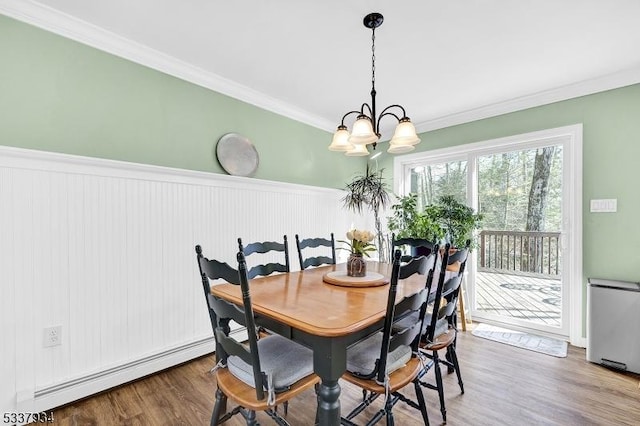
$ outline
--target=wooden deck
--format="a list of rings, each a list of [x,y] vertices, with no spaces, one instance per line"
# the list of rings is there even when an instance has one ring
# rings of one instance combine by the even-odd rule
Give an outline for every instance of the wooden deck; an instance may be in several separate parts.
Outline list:
[[[478,272],[476,276],[476,298],[477,310],[493,314],[527,320],[532,322],[556,327],[560,327],[561,299],[561,280],[549,278],[507,274],[500,272]]]

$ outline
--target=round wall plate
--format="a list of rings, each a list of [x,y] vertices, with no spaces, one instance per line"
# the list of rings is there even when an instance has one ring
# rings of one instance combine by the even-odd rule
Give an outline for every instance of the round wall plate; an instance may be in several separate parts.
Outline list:
[[[216,148],[216,156],[221,166],[227,173],[231,175],[248,177],[253,176],[257,169],[259,164],[259,158],[257,150],[248,138],[236,133],[229,133],[222,136],[217,143]]]

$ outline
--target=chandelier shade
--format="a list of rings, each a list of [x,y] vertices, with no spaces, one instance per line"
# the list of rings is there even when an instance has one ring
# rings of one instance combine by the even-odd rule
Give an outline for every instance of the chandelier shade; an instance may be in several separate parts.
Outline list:
[[[359,145],[351,145],[354,147],[344,153],[348,156],[366,156],[370,154],[370,153],[367,148],[366,144],[361,144]]]
[[[378,135],[374,131],[371,119],[365,115],[359,115],[353,126],[352,132],[348,140],[351,144],[356,145],[364,145],[373,143],[378,141]]]
[[[396,104],[385,107],[380,114],[376,116],[375,62],[375,30],[383,23],[384,17],[379,13],[369,13],[363,20],[364,26],[372,30],[372,73],[371,104],[364,103],[360,110],[349,111],[343,116],[342,121],[334,135],[328,150],[345,152],[348,156],[362,156],[370,154],[366,146],[372,144],[374,151],[381,136],[380,127],[380,122],[383,117],[388,116],[395,118],[398,122],[393,136],[390,141],[390,146],[387,152],[394,154],[407,152],[413,150],[420,141],[413,124],[407,116],[405,110],[401,105]],[[353,124],[351,133],[345,123],[345,118],[358,114]]]
[[[388,153],[393,154],[400,154],[409,152],[415,149],[415,146],[411,145],[399,145],[390,143],[389,149],[387,151]]]
[[[334,151],[340,151],[344,152],[352,149],[353,145],[349,141],[350,134],[349,133],[346,126],[339,126],[339,127],[333,137],[331,145],[329,146],[329,150]]]
[[[402,118],[396,128],[393,136],[391,140],[390,139],[390,144],[401,145],[416,145],[421,141],[418,137],[414,126],[408,118]]]

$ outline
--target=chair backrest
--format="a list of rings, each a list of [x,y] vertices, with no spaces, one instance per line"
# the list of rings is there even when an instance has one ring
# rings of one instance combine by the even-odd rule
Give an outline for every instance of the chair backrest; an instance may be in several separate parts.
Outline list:
[[[318,266],[326,264],[336,264],[335,244],[334,239],[334,234],[330,233],[330,239],[322,238],[309,238],[300,240],[298,233],[295,236],[298,255],[301,271],[311,266]],[[326,247],[330,249],[330,256],[325,255],[311,256],[303,258],[303,249],[312,248],[316,248],[318,247]]]
[[[226,364],[228,356],[237,356],[248,364],[252,366],[257,400],[265,399],[265,389],[267,385],[266,376],[262,373],[257,342],[256,329],[250,295],[246,261],[242,250],[237,253],[238,266],[237,270],[225,263],[214,260],[210,260],[204,257],[200,246],[196,246],[197,258],[215,337],[217,359]],[[223,279],[229,283],[240,286],[244,305],[239,306],[211,294],[210,289],[210,280],[216,280]],[[246,327],[248,336],[248,347],[229,336],[230,330],[229,324],[231,320]]]
[[[433,251],[434,243],[428,240],[419,238],[411,238],[409,237],[396,239],[395,234],[392,234],[392,242],[391,246],[392,254],[391,259],[393,259],[393,253],[397,248],[401,247],[406,246],[410,247],[411,253],[409,254],[404,254],[402,257],[402,261],[408,261],[411,257],[426,256],[430,255]]]
[[[274,241],[260,242],[255,242],[244,246],[240,237],[238,240],[239,250],[244,254],[245,258],[255,253],[259,253],[263,254],[273,252],[281,252],[284,256],[284,263],[276,262],[272,262],[264,264],[257,264],[252,266],[248,271],[248,278],[252,279],[258,276],[265,276],[270,275],[275,272],[279,272],[286,273],[290,272],[290,266],[287,236],[285,235],[282,243]]]
[[[447,261],[447,266],[458,265],[458,271],[456,275],[448,280],[446,280],[443,286],[443,292],[442,297],[448,302],[443,308],[443,314],[451,326],[455,327],[457,318],[456,317],[457,313],[458,299],[460,292],[460,288],[463,279],[470,250],[470,240],[467,240],[465,247],[456,249],[456,250],[449,253]]]
[[[382,343],[375,373],[377,383],[384,383],[387,369],[387,362],[388,354],[403,344],[411,347],[416,351],[421,328],[421,320],[416,316],[410,314],[419,311],[426,301],[428,294],[425,287],[414,295],[402,301],[396,306],[397,289],[399,280],[405,279],[415,274],[425,275],[430,260],[424,256],[410,259],[408,263],[400,265],[402,255],[399,249],[394,254],[392,272],[389,288],[385,318],[382,332],[383,334]],[[394,328],[401,319],[414,317],[417,319],[404,324],[403,329]]]
[[[433,342],[437,328],[436,324],[438,320],[446,317],[448,322],[451,326],[456,327],[454,321],[459,290],[464,274],[469,252],[469,242],[466,247],[452,250],[450,244],[447,244],[442,252],[440,265],[436,283],[436,287],[430,322],[424,339],[428,342]],[[457,273],[452,274],[451,271],[447,271],[447,266],[455,264],[459,264],[459,269]],[[427,284],[428,292],[431,292],[433,282],[436,277],[429,277]],[[433,250],[438,252],[437,245]],[[442,305],[443,298],[447,303]],[[447,274],[451,275],[447,278]]]
[[[197,261],[200,273],[202,286],[207,304],[213,332],[215,333],[215,329],[217,325],[216,317],[212,305],[212,300],[213,296],[210,290],[210,281],[221,279],[231,284],[239,285],[240,281],[238,271],[226,263],[220,262],[214,259],[208,259],[203,256],[201,245],[196,245],[195,250],[197,254]]]

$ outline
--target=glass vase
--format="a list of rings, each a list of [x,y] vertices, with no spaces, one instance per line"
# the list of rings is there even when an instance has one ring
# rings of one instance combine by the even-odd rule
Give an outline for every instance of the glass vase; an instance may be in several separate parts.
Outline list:
[[[361,254],[352,253],[349,257],[347,261],[347,275],[353,277],[364,277],[366,274],[366,262]]]

